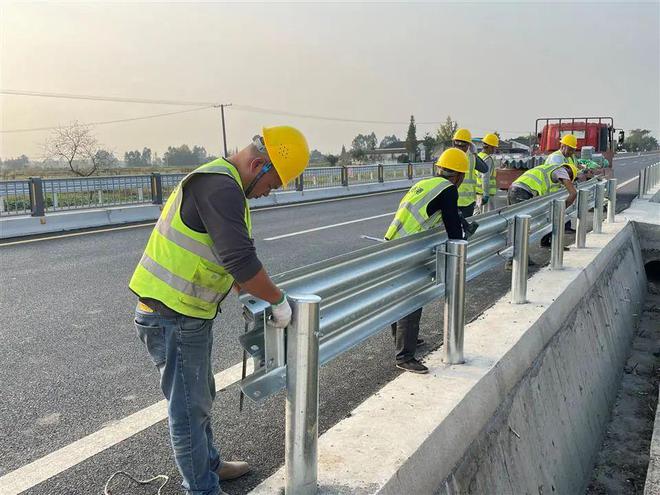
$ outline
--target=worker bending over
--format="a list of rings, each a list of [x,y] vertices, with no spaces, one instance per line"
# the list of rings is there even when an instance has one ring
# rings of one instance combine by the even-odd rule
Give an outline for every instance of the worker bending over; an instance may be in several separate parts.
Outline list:
[[[455,133],[453,137],[453,146],[466,153],[469,161],[469,167],[466,173],[463,181],[458,189],[458,205],[462,215],[465,218],[471,217],[474,213],[476,202],[476,190],[477,180],[476,171],[483,173],[488,173],[488,166],[475,153],[476,149],[473,143],[470,131],[464,128],[460,128]]]
[[[135,316],[135,324],[138,335],[160,373],[160,386],[168,402],[169,431],[175,458],[187,495],[223,495],[219,481],[237,478],[250,471],[247,462],[224,462],[215,446],[211,424],[211,407],[216,394],[212,365],[213,321],[223,300],[233,287],[271,303],[272,324],[278,328],[285,328],[291,320],[291,310],[285,293],[272,282],[257,256],[252,236],[249,199],[264,196],[300,175],[308,164],[309,150],[305,137],[296,129],[286,126],[263,128],[263,136],[256,136],[250,145],[226,159],[221,158],[201,166],[186,176],[170,195],[128,286],[139,298]]]
[[[482,159],[484,163],[488,166],[488,171],[484,173],[479,174],[475,188],[476,192],[476,201],[481,214],[494,209],[494,203],[497,190],[496,176],[497,170],[494,158],[492,156],[496,151],[499,144],[499,139],[497,135],[492,133],[487,135],[482,139],[483,149],[477,156]]]
[[[441,155],[436,164],[439,169],[439,176],[421,180],[414,184],[403,198],[393,219],[385,235],[385,240],[392,240],[444,225],[449,239],[463,239],[461,220],[457,206],[459,186],[468,170],[468,158],[464,152],[455,148],[449,148]],[[418,343],[419,326],[422,312],[421,308],[392,325],[392,330],[395,340],[396,353],[395,358],[397,368],[414,373],[427,373],[429,369],[415,358],[415,353]]]

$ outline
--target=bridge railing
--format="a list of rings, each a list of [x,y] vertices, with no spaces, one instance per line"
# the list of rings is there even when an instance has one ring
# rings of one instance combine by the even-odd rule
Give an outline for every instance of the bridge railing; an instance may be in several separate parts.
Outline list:
[[[171,174],[153,173],[149,175],[137,175],[51,179],[33,178],[18,180],[0,181],[0,216],[24,215],[41,216],[51,212],[97,208],[101,207],[144,204],[162,204],[186,174],[181,173]],[[378,164],[341,167],[311,167],[305,170],[304,174],[287,188],[299,190],[355,185],[427,177],[433,175],[433,163],[404,163],[389,165]]]
[[[608,221],[614,221],[616,178],[606,182],[593,179],[579,185],[577,204],[565,209],[566,191],[540,197],[470,218],[480,225],[468,242],[449,240],[444,229],[439,228],[365,248],[275,276],[273,281],[288,293],[295,313],[291,324],[286,330],[275,329],[269,325],[269,303],[247,295],[241,295],[245,316],[251,328],[238,339],[254,363],[253,372],[241,381],[241,390],[251,399],[260,402],[283,389],[287,390],[285,459],[287,476],[286,493],[307,494],[316,493],[318,401],[318,383],[319,367],[358,345],[398,320],[433,301],[445,296],[445,319],[444,338],[445,362],[458,365],[463,359],[464,292],[465,283],[501,263],[503,257],[512,258],[512,304],[526,303],[527,253],[529,243],[549,234],[552,238],[552,269],[563,269],[563,233],[566,215],[577,216],[577,248],[585,247],[588,209],[594,207],[594,231],[600,232],[606,193],[609,200]]]

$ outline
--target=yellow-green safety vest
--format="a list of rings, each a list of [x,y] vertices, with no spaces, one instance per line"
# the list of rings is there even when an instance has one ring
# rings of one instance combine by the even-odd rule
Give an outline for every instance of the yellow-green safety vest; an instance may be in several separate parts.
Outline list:
[[[538,196],[543,196],[555,191],[552,190],[553,184],[551,177],[552,172],[564,165],[562,164],[543,164],[526,171],[526,172],[513,182],[516,184],[524,184],[531,190],[537,192]]]
[[[561,155],[565,163],[571,163],[576,165],[576,161],[575,161],[574,157],[567,158],[562,154],[560,150],[556,150],[556,151],[550,154],[546,159],[545,165],[547,164],[551,156],[556,155]],[[554,193],[558,191],[563,187],[561,183],[552,182],[550,189],[550,194]]]
[[[240,175],[234,166],[226,160],[220,158],[197,168],[186,176],[176,187],[168,199],[158,221],[151,234],[143,255],[134,272],[129,284],[130,289],[140,297],[158,300],[171,309],[186,316],[205,319],[212,319],[216,316],[219,305],[232,287],[234,279],[223,267],[214,247],[211,237],[206,233],[196,232],[185,225],[181,217],[181,208],[184,184],[196,174],[222,174],[231,176],[242,189]],[[251,222],[249,205],[246,197],[245,202],[245,223],[251,236]]]
[[[493,157],[483,151],[478,153],[478,156],[488,165],[491,172],[490,180],[489,181],[487,189],[483,183],[484,179],[484,174],[480,172],[478,179],[475,189],[477,194],[483,194],[484,189],[488,191],[488,195],[492,197],[496,196],[497,192],[497,186],[496,177],[497,171]]]
[[[434,177],[421,180],[414,184],[402,199],[393,220],[390,225],[385,235],[385,239],[390,240],[410,235],[438,226],[442,221],[442,215],[440,210],[429,217],[426,210],[428,204],[442,192],[453,184],[446,179],[439,177]]]
[[[465,175],[463,181],[458,189],[458,206],[468,206],[476,201],[476,197],[475,188],[477,183],[475,169],[476,160],[474,154],[468,151],[467,155],[469,160],[469,166],[468,171]]]

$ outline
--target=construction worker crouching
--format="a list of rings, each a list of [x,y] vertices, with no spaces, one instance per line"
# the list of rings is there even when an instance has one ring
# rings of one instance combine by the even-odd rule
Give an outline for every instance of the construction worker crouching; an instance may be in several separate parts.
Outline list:
[[[483,150],[476,155],[482,159],[484,163],[488,166],[488,171],[479,175],[475,188],[477,204],[482,213],[494,209],[494,204],[497,191],[497,184],[496,180],[497,168],[492,155],[496,152],[499,145],[499,137],[495,134],[491,133],[484,136],[482,140],[483,146]]]
[[[508,204],[514,204],[531,199],[536,196],[543,196],[559,190],[561,184],[568,192],[566,207],[570,206],[575,200],[577,196],[577,190],[572,182],[577,179],[578,170],[573,158],[577,145],[577,140],[574,135],[566,135],[562,138],[560,149],[549,155],[543,165],[540,165],[528,170],[513,182],[508,192]]]
[[[488,166],[475,153],[475,148],[470,131],[464,128],[459,128],[454,134],[452,139],[454,147],[459,149],[468,155],[469,162],[469,167],[466,173],[463,181],[458,189],[458,206],[464,219],[473,216],[476,203],[476,190],[477,180],[476,171],[483,173],[488,173]]]
[[[453,147],[443,152],[436,164],[439,169],[440,176],[421,180],[414,184],[400,202],[398,209],[385,235],[385,240],[392,240],[444,225],[449,239],[464,239],[461,220],[457,204],[459,197],[458,188],[469,168],[469,160],[464,152]],[[427,373],[429,369],[415,358],[416,347],[422,343],[418,338],[422,308],[391,325],[395,343],[396,350],[395,359],[398,368],[415,373]]]
[[[284,292],[273,283],[257,256],[251,233],[251,219],[248,199],[264,196],[299,176],[309,163],[309,149],[305,137],[296,128],[281,126],[263,129],[263,136],[256,136],[250,145],[226,159],[220,158],[197,168],[180,182],[169,197],[128,286],[139,298],[135,316],[135,327],[160,375],[160,386],[167,400],[170,436],[176,463],[183,479],[183,488],[191,495],[223,495],[219,481],[237,478],[250,471],[247,462],[224,462],[214,444],[211,423],[211,407],[216,394],[211,359],[213,338],[212,327],[221,303],[234,286],[271,304],[272,322],[275,327],[284,328],[289,324],[292,312]]]

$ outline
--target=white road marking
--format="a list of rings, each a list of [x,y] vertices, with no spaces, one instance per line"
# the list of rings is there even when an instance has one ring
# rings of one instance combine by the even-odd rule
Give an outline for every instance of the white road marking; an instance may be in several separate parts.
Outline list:
[[[281,235],[267,238],[263,239],[266,241],[271,241],[303,234],[318,231],[332,228],[355,223],[361,222],[393,215],[396,212],[390,212],[382,214],[358,219],[334,224],[324,226],[286,234]]]
[[[622,188],[627,185],[633,182],[638,180],[638,177],[634,177],[618,185],[617,186],[617,190]]]
[[[0,477],[0,492],[4,495],[16,495],[35,486],[105,450],[127,439],[167,418],[167,400],[162,400],[74,442],[24,466]],[[215,379],[217,392],[227,388],[240,380],[242,367],[242,362],[216,374]],[[247,374],[252,373],[251,362],[248,362]]]
[[[72,237],[94,234],[99,233],[137,228],[155,225],[155,221],[143,223],[125,226],[112,227],[72,233],[15,241],[4,243],[0,243],[0,247],[39,242],[44,241]],[[299,207],[324,203],[342,201],[396,193],[400,192],[400,190],[391,190],[382,192],[365,194],[353,196],[313,201],[302,203],[298,203],[257,208],[252,211],[252,215],[265,211],[286,208]]]

